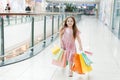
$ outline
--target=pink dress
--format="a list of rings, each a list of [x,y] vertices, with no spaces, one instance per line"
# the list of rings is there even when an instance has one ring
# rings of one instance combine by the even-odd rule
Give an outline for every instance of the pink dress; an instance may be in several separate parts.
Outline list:
[[[62,37],[62,47],[65,51],[68,62],[72,64],[73,62],[73,56],[76,52],[75,40],[73,36],[73,30],[69,28],[65,28],[64,31],[64,33]]]

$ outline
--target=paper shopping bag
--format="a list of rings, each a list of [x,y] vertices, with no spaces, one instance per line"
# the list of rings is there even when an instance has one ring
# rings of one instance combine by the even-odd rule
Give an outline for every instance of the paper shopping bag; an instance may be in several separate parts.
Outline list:
[[[93,55],[93,53],[88,51],[84,51],[86,54]]]
[[[60,49],[58,53],[55,55],[53,55],[53,59],[56,60],[61,60],[63,53],[64,52],[63,49]]]
[[[84,60],[82,54],[79,54],[81,66],[82,68],[82,72],[85,73],[92,71],[92,69],[91,65],[87,65]]]
[[[64,52],[62,55],[62,58],[58,60],[53,59],[52,61],[52,65],[53,64],[60,67],[66,67],[67,66],[67,62],[66,55]]]
[[[60,51],[60,47],[58,46],[54,46],[54,48],[52,48],[52,53],[55,55]]]
[[[73,71],[78,73],[79,74],[83,74],[82,68],[80,60],[79,54],[74,54],[73,61],[73,65],[71,69]]]
[[[86,54],[82,53],[81,54],[86,64],[89,66],[92,64],[92,61],[88,58]]]

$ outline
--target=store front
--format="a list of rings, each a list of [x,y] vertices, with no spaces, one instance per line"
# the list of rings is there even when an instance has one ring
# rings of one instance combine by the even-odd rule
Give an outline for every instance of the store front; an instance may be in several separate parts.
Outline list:
[[[120,1],[118,0],[108,0],[110,1],[105,0],[101,0],[100,3],[100,9],[99,16],[99,20],[103,22],[103,24],[105,24],[113,33],[113,34],[119,38],[120,38]]]
[[[62,12],[81,12],[81,14],[88,15],[96,15],[97,19],[98,18],[99,8],[100,0],[83,0],[85,1],[81,0],[58,0],[60,1],[56,0],[47,0],[48,4],[49,3],[47,8],[49,12],[59,12],[57,11]]]
[[[120,40],[120,1],[118,0],[114,0],[114,5],[113,18],[112,27],[112,31]]]
[[[108,0],[110,1],[105,0],[101,0],[100,3],[100,10],[99,17],[100,21],[101,21],[107,26],[108,26],[109,29],[112,30],[112,20],[113,14],[113,10],[114,4],[113,6],[114,0]]]

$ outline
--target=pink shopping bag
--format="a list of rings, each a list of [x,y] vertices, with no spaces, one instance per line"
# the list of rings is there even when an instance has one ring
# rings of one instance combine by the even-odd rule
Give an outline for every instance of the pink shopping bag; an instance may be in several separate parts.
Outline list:
[[[86,54],[93,55],[93,53],[88,51],[84,51]]]
[[[63,52],[61,60],[57,60],[53,59],[52,61],[52,65],[53,64],[60,67],[66,67],[67,63],[66,64],[67,61],[65,52],[64,54]]]

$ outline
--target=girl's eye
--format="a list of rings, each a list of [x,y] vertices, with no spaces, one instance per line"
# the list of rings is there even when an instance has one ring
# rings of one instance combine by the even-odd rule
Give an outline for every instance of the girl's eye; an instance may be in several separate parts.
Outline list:
[[[74,22],[72,21],[66,21],[69,22]]]

